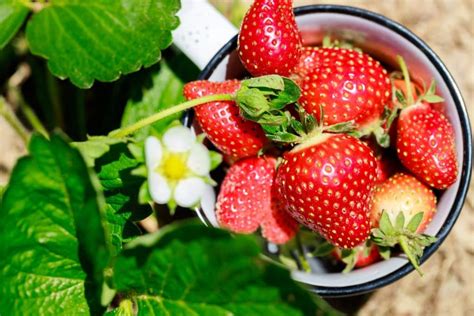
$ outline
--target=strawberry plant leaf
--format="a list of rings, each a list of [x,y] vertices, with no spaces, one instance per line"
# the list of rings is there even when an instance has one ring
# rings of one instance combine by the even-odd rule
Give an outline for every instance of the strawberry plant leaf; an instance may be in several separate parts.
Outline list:
[[[152,0],[144,2],[140,0],[53,0],[48,2],[41,11],[35,14],[27,26],[26,34],[32,53],[43,57],[48,60],[48,66],[53,74],[63,79],[68,78],[76,85],[81,88],[90,88],[95,80],[109,82],[118,79],[120,75],[137,71],[142,67],[149,67],[160,60],[162,50],[170,45],[172,41],[171,31],[175,29],[179,23],[176,13],[180,7],[180,0]]]
[[[81,142],[74,142],[70,144],[77,148],[81,153],[86,163],[90,167],[94,167],[96,159],[100,157],[109,151],[111,145],[115,144],[120,142],[120,140],[115,139],[104,136],[92,136],[94,137],[89,137],[87,141]]]
[[[388,215],[386,211],[383,211],[379,222],[379,229],[386,235],[391,236],[395,234],[395,230]]]
[[[0,276],[0,292],[2,296],[0,303],[0,315],[28,315],[32,312],[43,315],[61,314],[65,311],[72,311],[76,314],[97,314],[103,312],[101,299],[104,282],[104,272],[110,260],[110,242],[104,226],[103,197],[96,189],[96,179],[91,174],[79,152],[68,144],[61,135],[53,134],[50,141],[41,136],[33,135],[29,147],[30,155],[19,160],[13,172],[0,209]]]
[[[113,254],[116,255],[122,248],[122,243],[142,233],[135,222],[145,218],[151,214],[151,209],[148,204],[143,205],[139,204],[139,196],[140,188],[146,180],[146,178],[133,174],[137,167],[141,166],[141,162],[136,160],[129,150],[129,146],[125,143],[120,142],[110,146],[109,150],[103,155],[95,161],[95,168],[106,199],[106,217],[108,229],[110,234],[113,247]]]
[[[297,285],[291,278],[288,271],[262,260],[259,256],[259,246],[251,236],[231,236],[228,232],[204,227],[202,224],[193,221],[174,224],[164,228],[156,234],[140,237],[130,243],[117,259],[114,268],[114,284],[119,293],[129,301],[124,304],[123,310],[133,302],[133,309],[137,314],[178,315],[196,314],[201,315],[314,315],[318,314],[325,315],[334,314],[328,306]]]
[[[151,75],[151,87],[140,87],[139,97],[132,97],[127,103],[122,118],[121,127],[128,126],[142,119],[180,103],[184,100],[182,92],[183,88],[183,82],[172,70],[165,62],[161,62],[159,70],[155,72]],[[152,132],[159,134],[173,121],[180,118],[181,114],[177,113],[139,130],[134,135],[135,139],[140,140],[144,139]]]
[[[0,50],[4,48],[14,36],[22,25],[28,15],[29,9],[24,5],[24,1],[16,0],[2,0],[0,3]]]

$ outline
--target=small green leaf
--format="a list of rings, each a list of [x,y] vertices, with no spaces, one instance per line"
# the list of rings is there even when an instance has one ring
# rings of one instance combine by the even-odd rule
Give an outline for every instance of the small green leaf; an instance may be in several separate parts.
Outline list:
[[[342,249],[341,252],[341,259],[346,265],[346,266],[343,271],[343,273],[347,273],[353,270],[355,266],[357,259],[357,249]]]
[[[415,233],[419,226],[423,218],[424,214],[424,212],[419,212],[413,216],[407,225],[406,229],[413,233]]]
[[[140,188],[147,178],[136,175],[136,171],[142,164],[136,160],[129,150],[129,146],[125,143],[118,143],[111,146],[107,152],[95,161],[95,168],[106,199],[106,217],[109,230],[112,238],[113,254],[117,254],[122,248],[123,240],[132,237],[130,234],[139,235],[140,231],[134,222],[138,221],[147,217],[151,212],[149,205],[139,205],[139,196]]]
[[[222,154],[219,153],[215,151],[210,150],[209,153],[211,162],[211,166],[210,171],[214,170],[221,164],[223,159]]]
[[[391,255],[391,249],[390,247],[378,246],[379,252],[379,253],[384,260],[389,260]]]
[[[406,105],[406,100],[404,95],[402,91],[397,89],[395,91],[395,95],[399,103],[404,105],[405,103]]]
[[[89,171],[80,153],[66,142],[61,135],[53,134],[50,141],[36,134],[31,138],[29,149],[30,155],[19,160],[13,172],[0,209],[0,292],[2,296],[0,303],[0,315],[28,315],[32,313],[43,315],[63,314],[65,311],[77,314],[98,314],[105,311],[101,304],[105,270],[110,260],[110,242],[105,225],[103,210],[104,200],[101,194],[96,191],[96,179]]]
[[[437,103],[444,102],[444,98],[441,97],[433,94],[434,95],[426,95],[422,97],[423,100],[429,103]]]
[[[273,141],[277,142],[290,143],[298,142],[300,139],[301,138],[293,134],[285,132],[280,132],[282,133],[274,134],[266,134],[267,138],[268,138]]]
[[[242,86],[245,86],[251,88],[261,88],[270,90],[283,91],[285,87],[285,83],[282,76],[277,75],[268,75],[264,76],[247,79],[242,81]]]
[[[265,314],[278,316],[305,315],[325,315],[338,314],[322,301],[300,287],[292,280],[288,271],[259,258],[259,246],[251,236],[234,236],[224,231],[207,228],[200,223],[194,222],[174,223],[154,234],[141,237],[132,242],[117,259],[114,269],[114,283],[121,296],[135,302],[134,314],[143,315],[186,315],[190,314],[203,315],[260,315]]]
[[[57,1],[49,1],[40,12],[36,13],[28,24],[26,34],[32,53],[48,59],[48,66],[52,73],[61,78],[69,78],[77,86],[83,88],[90,88],[95,80],[109,82],[118,79],[120,75],[134,72],[143,67],[149,67],[160,60],[162,50],[170,45],[172,41],[171,31],[175,29],[179,23],[176,13],[180,7],[180,0],[152,0],[144,2],[140,0],[124,0],[120,1],[112,0],[61,0]]]
[[[153,71],[150,78],[151,86],[138,86],[137,95],[128,100],[122,118],[121,126],[124,127],[132,124],[155,113],[162,111],[182,102],[184,98],[182,94],[183,83],[165,62],[161,62],[158,71]],[[178,113],[161,120],[149,126],[143,128],[134,133],[135,139],[142,140],[148,136],[153,132],[157,134],[162,134],[164,130],[168,127],[170,123],[180,118],[182,114]]]
[[[243,117],[253,120],[258,120],[261,115],[266,111],[271,110],[265,94],[258,89],[252,88],[247,88],[243,87],[236,93],[236,101],[242,111]]]
[[[395,230],[393,226],[389,217],[388,213],[384,210],[382,213],[379,223],[379,228],[385,235],[389,235],[390,236],[395,234]]]
[[[325,128],[325,131],[329,132],[342,133],[346,133],[355,130],[355,126],[353,121],[349,121],[347,122],[343,122],[335,124],[332,125]]]
[[[79,142],[74,142],[70,144],[77,148],[81,153],[84,159],[89,167],[94,167],[95,163],[95,160],[105,154],[109,150],[111,145],[121,142],[121,140],[114,139],[106,136],[94,136],[90,137],[89,136],[87,141]]]
[[[312,256],[317,257],[325,257],[329,255],[335,248],[333,245],[328,242],[322,242],[311,254]]]
[[[272,108],[277,109],[283,109],[287,105],[296,102],[299,98],[301,94],[301,91],[298,85],[293,81],[287,78],[283,77],[284,85],[284,89],[279,93],[278,93],[276,97],[271,99]]]
[[[403,212],[399,212],[399,213],[396,218],[395,223],[395,229],[398,230],[402,230],[404,227],[405,221],[405,217]]]
[[[2,0],[0,3],[0,50],[4,48],[15,35],[22,25],[28,15],[29,9],[24,5],[24,1],[18,0]]]

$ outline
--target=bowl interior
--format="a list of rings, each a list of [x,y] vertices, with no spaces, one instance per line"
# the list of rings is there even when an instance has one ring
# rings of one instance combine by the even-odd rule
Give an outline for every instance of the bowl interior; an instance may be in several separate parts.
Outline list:
[[[464,145],[460,119],[455,102],[446,81],[424,51],[399,33],[394,26],[387,26],[382,23],[351,14],[330,12],[309,12],[305,11],[297,17],[297,22],[302,33],[305,45],[319,44],[325,35],[332,34],[340,39],[353,41],[356,46],[361,48],[383,63],[388,67],[396,68],[396,55],[402,55],[416,81],[423,81],[428,84],[433,79],[437,81],[437,93],[446,100],[442,109],[453,125],[456,137],[456,148],[460,169],[463,165],[463,157]],[[293,271],[293,277],[297,280],[316,287],[333,288],[338,288],[368,283],[392,273],[408,263],[404,257],[394,257],[389,260],[380,262],[365,268],[355,270],[347,274],[330,272],[322,265],[316,265],[313,273],[306,273],[298,271]],[[453,207],[460,184],[460,177],[457,182],[441,194],[438,203],[437,213],[427,229],[428,234],[437,235]],[[231,78],[242,78],[246,73],[239,61],[235,50],[223,58],[208,78],[213,81],[221,81]],[[213,206],[208,204],[199,215],[213,225],[217,226]]]

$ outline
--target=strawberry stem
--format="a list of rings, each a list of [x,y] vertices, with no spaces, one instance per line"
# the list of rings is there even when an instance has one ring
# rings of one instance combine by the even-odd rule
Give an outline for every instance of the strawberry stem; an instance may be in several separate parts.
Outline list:
[[[411,82],[409,72],[406,64],[403,58],[399,55],[398,54],[397,59],[397,60],[400,66],[403,76],[406,87],[406,91],[407,105],[411,105],[415,103],[413,96]]]
[[[156,122],[162,119],[185,110],[210,102],[221,101],[232,101],[236,98],[232,95],[228,94],[218,94],[206,96],[188,101],[182,103],[154,114],[126,127],[119,129],[110,132],[108,136],[114,138],[122,138],[126,136],[135,132],[140,129]]]
[[[423,272],[421,270],[416,258],[415,257],[410,249],[408,244],[408,240],[406,236],[402,235],[400,235],[399,238],[399,243],[401,248],[408,258],[409,260],[416,270],[420,275],[421,276],[423,276]]]

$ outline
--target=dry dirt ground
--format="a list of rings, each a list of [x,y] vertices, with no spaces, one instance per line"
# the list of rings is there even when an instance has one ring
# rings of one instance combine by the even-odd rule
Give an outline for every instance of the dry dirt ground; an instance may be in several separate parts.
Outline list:
[[[360,315],[443,315],[474,315],[474,184],[472,184],[462,213],[454,228],[439,250],[422,266],[426,272],[423,278],[414,273],[391,285],[377,291],[356,313]],[[345,0],[326,1],[304,0],[295,0],[296,5],[327,3],[351,5],[360,7],[384,14],[390,18],[403,24],[413,31],[431,46],[446,64],[457,81],[465,98],[472,124],[474,116],[474,15],[474,0]],[[20,140],[0,117],[0,184],[7,182],[9,172],[17,159],[25,151]],[[214,0],[230,5],[233,0]]]

